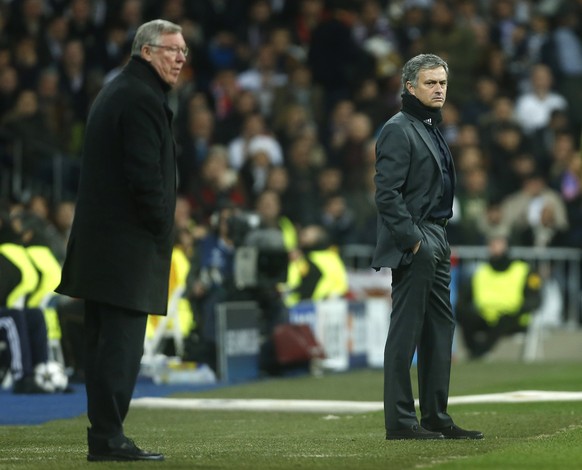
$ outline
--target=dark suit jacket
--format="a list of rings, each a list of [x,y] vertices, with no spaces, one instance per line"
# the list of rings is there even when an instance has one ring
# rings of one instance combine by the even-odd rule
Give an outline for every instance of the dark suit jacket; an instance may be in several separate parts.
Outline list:
[[[96,98],[87,120],[77,206],[58,292],[69,296],[91,300],[149,313],[165,314],[167,307],[169,274],[173,239],[172,235],[176,194],[176,170],[175,149],[171,126],[172,114],[166,103],[165,94],[169,88],[159,77],[153,68],[142,59],[134,57],[119,76],[104,88]]]
[[[376,146],[376,203],[378,212],[377,239],[372,265],[376,269],[383,267],[395,268],[410,262],[412,255],[411,248],[423,238],[419,225],[437,205],[444,192],[444,184],[439,153],[425,125],[419,120],[404,112],[399,112],[386,123],[379,134]],[[456,183],[453,170],[453,188]]]

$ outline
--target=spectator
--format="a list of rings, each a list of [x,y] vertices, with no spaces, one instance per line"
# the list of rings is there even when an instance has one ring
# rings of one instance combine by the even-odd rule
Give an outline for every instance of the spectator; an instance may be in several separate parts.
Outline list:
[[[304,50],[308,51],[315,30],[321,23],[329,18],[329,11],[326,9],[325,0],[300,0],[300,5],[299,10],[292,26],[292,29],[295,40]]]
[[[89,84],[86,66],[85,53],[82,42],[78,40],[68,40],[65,45],[62,58],[59,64],[60,82],[60,89],[70,97],[73,116],[73,131],[75,135],[71,140],[79,139],[82,132],[87,115],[90,98],[89,97]],[[73,151],[77,156],[80,152],[80,142],[71,145]]]
[[[522,45],[521,55],[518,64],[516,64],[521,72],[520,76],[522,81],[527,78],[532,66],[535,64],[544,62],[544,57],[548,42],[550,39],[550,22],[548,16],[538,11],[532,10],[528,29]]]
[[[514,40],[516,33],[520,26],[516,15],[514,2],[510,0],[493,0],[492,5],[490,8],[492,18],[490,32],[490,39],[492,44],[498,48],[507,57],[513,57],[515,50],[515,45]]]
[[[334,157],[329,157],[337,162],[337,155],[347,140],[349,129],[350,120],[355,111],[354,103],[350,100],[345,99],[338,102],[334,107],[327,123],[325,127],[321,129],[321,139],[328,155],[334,155]]]
[[[50,249],[51,253],[57,260],[60,265],[60,263],[64,257],[64,249],[66,245],[63,245],[61,235],[54,222],[53,212],[48,200],[43,196],[38,194],[31,196],[26,206],[26,211],[30,214],[29,217],[33,216],[39,219],[37,223],[42,229],[42,238]]]
[[[43,6],[43,0],[23,0],[19,2],[11,2],[10,9],[9,20],[6,29],[10,37],[19,39],[23,37],[30,37],[35,39],[41,41],[44,36],[46,27],[46,17]]]
[[[488,240],[495,237],[502,237],[506,238],[511,242],[512,240],[509,228],[504,221],[502,207],[502,199],[494,195],[493,194],[487,202],[485,216],[482,218],[477,220],[477,228],[483,240]]]
[[[261,54],[260,49],[269,42],[270,35],[274,25],[271,2],[267,0],[252,0],[248,7],[247,16],[239,19],[239,26],[237,30],[237,38],[239,46],[245,50],[243,56],[248,63],[255,57]]]
[[[457,243],[469,245],[480,245],[484,243],[483,235],[479,230],[479,221],[486,217],[487,205],[490,198],[488,175],[487,171],[481,166],[475,166],[462,173],[459,182],[458,200],[460,211],[460,217],[458,239]]]
[[[67,200],[63,200],[58,203],[54,211],[54,225],[57,231],[58,235],[57,241],[53,249],[56,257],[61,263],[64,261],[66,249],[72,225],[75,209],[75,203]]]
[[[461,123],[460,116],[460,112],[457,106],[453,103],[448,103],[447,107],[443,109],[442,116],[442,121],[440,125],[440,129],[447,144],[451,147],[456,147]]]
[[[375,193],[376,189],[374,180],[375,170],[374,165],[366,165],[363,187],[359,188],[355,191],[352,191],[347,194],[347,203],[349,207],[354,215],[356,234],[355,240],[357,243],[374,246],[376,242],[377,224],[377,212],[375,200]]]
[[[73,116],[69,98],[66,93],[59,89],[59,71],[51,67],[42,70],[40,74],[38,82],[35,88],[37,93],[38,106],[39,112],[54,138],[57,146],[63,153],[69,153],[69,143],[72,136],[70,135]]]
[[[448,2],[441,0],[435,0],[430,10],[430,25],[422,41],[424,49],[429,49],[444,58],[448,63],[456,85],[450,89],[448,100],[461,107],[467,99],[467,92],[473,83],[473,79],[481,54],[474,31],[456,21],[455,12],[452,5]]]
[[[514,104],[511,98],[505,95],[500,95],[494,99],[492,109],[490,113],[483,116],[478,125],[479,136],[479,140],[485,152],[490,156],[495,139],[497,130],[504,126],[518,124],[514,117]]]
[[[354,93],[353,102],[355,106],[355,111],[367,115],[371,123],[373,133],[382,126],[384,122],[397,112],[397,108],[396,103],[392,102],[389,97],[381,90],[377,79],[370,78],[363,79]]]
[[[293,219],[292,214],[295,206],[291,192],[289,172],[286,166],[277,166],[271,168],[268,174],[265,191],[275,191],[279,197],[281,208],[281,215]]]
[[[476,71],[478,75],[487,75],[493,77],[497,84],[499,90],[502,90],[503,94],[513,100],[518,92],[518,82],[509,67],[509,63],[501,48],[497,46],[489,44],[483,52],[481,59]]]
[[[69,8],[68,23],[68,38],[73,39],[80,40],[83,45],[83,48],[89,60],[93,60],[97,57],[97,53],[101,43],[105,40],[101,32],[95,23],[92,17],[92,6],[90,0],[71,0]],[[92,63],[92,67],[100,66],[100,63]]]
[[[14,67],[10,66],[0,68],[0,119],[3,120],[8,112],[13,109],[17,99],[19,87],[18,73]]]
[[[201,165],[199,176],[189,192],[184,195],[189,202],[192,214],[196,223],[207,225],[213,215],[222,207],[228,204],[244,207],[246,203],[246,197],[244,189],[239,181],[236,172],[228,166],[226,147],[214,145],[209,148],[207,157]]]
[[[467,282],[462,285],[456,310],[464,341],[471,359],[479,359],[492,350],[501,337],[526,331],[532,315],[541,303],[542,278],[523,261],[510,259],[507,240],[502,237],[494,237],[488,242],[489,260],[478,266]]]
[[[194,109],[188,118],[188,132],[184,140],[180,142],[180,151],[178,161],[179,179],[179,192],[182,194],[188,194],[195,190],[195,187],[199,178],[201,168],[208,156],[209,151],[214,142],[215,119],[213,113],[208,109],[203,108],[199,109]]]
[[[289,80],[282,86],[275,88],[272,108],[275,121],[288,106],[293,105],[301,106],[305,111],[309,119],[313,122],[321,129],[323,121],[324,90],[312,81],[312,71],[304,63],[298,63],[289,73]]]
[[[478,0],[459,0],[457,7],[457,20],[460,26],[467,28],[472,30],[479,47],[483,48],[487,46],[490,40],[490,24],[487,22],[486,17],[483,13],[483,9]]]
[[[19,139],[22,145],[22,159],[21,163],[26,187],[32,188],[36,191],[52,183],[53,158],[57,152],[56,140],[38,109],[38,98],[35,92],[31,90],[24,90],[19,94],[14,109],[9,112],[3,123],[6,129],[10,130],[15,138]]]
[[[539,248],[568,246],[568,226],[561,225],[556,215],[557,208],[550,202],[545,201],[539,211],[539,215],[532,214],[529,226],[525,229],[521,235],[521,245]]]
[[[558,93],[562,95],[568,103],[568,113],[577,133],[582,129],[582,98],[579,85],[582,78],[582,38],[580,34],[581,21],[579,15],[580,11],[579,2],[576,8],[576,2],[562,2],[553,18],[554,26],[549,39],[545,44],[542,52],[543,62],[550,67],[557,86]]]
[[[275,60],[275,72],[288,76],[290,72],[304,62],[305,58],[305,53],[301,48],[293,43],[292,33],[286,26],[274,26],[271,31],[269,39],[269,43],[272,47]]]
[[[342,170],[344,180],[346,185],[346,189],[351,190],[361,186],[362,182],[368,142],[372,137],[373,130],[371,120],[366,114],[360,113],[354,113],[349,119],[345,141],[338,147],[334,151],[329,154],[329,164],[336,165]]]
[[[516,118],[523,130],[527,135],[531,135],[545,127],[549,124],[552,112],[556,110],[565,110],[568,106],[566,99],[561,95],[552,90],[553,75],[550,68],[542,64],[538,64],[532,67],[530,78],[530,90],[519,95],[516,101],[515,108]]]
[[[319,23],[313,32],[308,53],[307,62],[313,73],[313,81],[325,89],[325,112],[329,113],[340,100],[349,99],[351,88],[362,78],[373,74],[374,60],[360,48],[352,37],[351,28],[356,18],[354,11],[340,2],[331,6],[331,15],[328,19]]]
[[[217,120],[216,133],[216,137],[217,143],[225,145],[234,140],[241,132],[246,118],[259,112],[257,97],[250,91],[246,90],[235,91],[233,98],[233,105],[229,112],[222,119]]]
[[[93,47],[97,56],[96,60],[102,73],[106,76],[105,82],[112,79],[112,70],[117,70],[113,73],[118,73],[128,60],[131,49],[131,41],[129,40],[126,27],[117,20],[113,23],[108,25],[104,33],[104,39],[97,43]]]
[[[542,216],[543,211],[550,211],[553,230],[563,231],[568,229],[568,222],[565,204],[558,192],[548,187],[544,177],[536,172],[534,172],[524,179],[520,189],[512,193],[504,200],[502,208],[503,216],[503,222],[509,229],[511,234],[518,242],[524,239],[524,233],[537,227],[543,227]]]
[[[363,0],[360,6],[357,19],[353,27],[353,35],[357,43],[362,48],[366,41],[373,38],[379,38],[391,44],[392,48],[396,48],[396,41],[394,31],[393,31],[388,17],[383,10],[380,0]]]
[[[289,178],[292,183],[290,190],[292,205],[290,216],[298,225],[305,225],[311,223],[317,220],[318,214],[318,207],[314,203],[317,199],[317,176],[318,168],[314,163],[311,157],[312,144],[311,141],[305,138],[299,138],[292,143],[289,149],[286,165],[289,173]]]
[[[31,37],[22,37],[16,44],[14,50],[14,65],[17,71],[19,79],[19,86],[23,89],[31,89],[35,87],[39,77],[42,66],[37,50],[37,46],[35,40]]]
[[[478,125],[482,117],[492,112],[494,103],[494,100],[498,94],[498,87],[496,82],[492,77],[485,75],[480,75],[476,78],[475,91],[473,99],[468,99],[466,103],[461,107],[462,121],[463,123],[468,124]]]
[[[206,363],[216,371],[217,366],[216,359],[216,329],[215,308],[217,304],[232,296],[234,289],[234,273],[233,266],[235,249],[233,235],[229,229],[229,220],[235,214],[235,209],[227,205],[217,209],[212,219],[211,230],[200,242],[197,248],[199,261],[199,265],[194,273],[195,279],[192,292],[195,303],[194,310],[200,313],[196,320],[197,328],[202,342],[199,361]]]
[[[69,35],[69,23],[64,15],[60,15],[51,17],[48,23],[46,33],[41,44],[37,44],[40,50],[42,64],[46,66],[53,64],[61,60],[64,50],[65,43]]]
[[[279,155],[279,143],[272,137],[264,135],[260,135],[253,138],[249,141],[246,160],[240,170],[240,177],[248,199],[252,206],[256,199],[257,195],[265,189],[269,171],[273,166],[277,166],[283,163]]]
[[[346,296],[348,289],[347,270],[336,249],[332,246],[324,228],[318,225],[308,225],[299,231],[299,249],[292,254],[292,261],[289,267],[289,274],[287,284],[286,306],[291,306],[303,300],[310,300],[315,301]]]
[[[240,134],[228,143],[229,165],[234,169],[238,171],[243,167],[248,157],[248,152],[251,140],[256,137],[267,137],[267,139],[260,139],[256,142],[261,142],[268,143],[269,151],[269,157],[272,158],[274,163],[279,164],[283,163],[283,156],[281,146],[276,140],[269,136],[270,130],[261,114],[257,112],[255,113],[250,113],[245,117]]]
[[[292,142],[296,139],[302,136],[305,131],[310,128],[315,129],[315,124],[311,120],[307,111],[303,106],[298,103],[292,103],[285,108],[280,110],[277,118],[273,124],[274,132],[278,141],[283,149],[288,150]]]
[[[567,238],[569,246],[578,248],[582,246],[582,192],[580,189],[582,186],[582,157],[579,156],[572,160],[568,171],[573,179],[573,185],[578,186],[578,191],[571,199],[567,199],[566,204],[568,213],[569,227]]]
[[[580,159],[579,152],[577,148],[572,133],[565,130],[555,133],[554,139],[550,155],[550,161],[544,174],[548,174],[548,181],[550,186],[560,192],[563,199],[567,202],[576,197],[580,191],[579,182],[577,178],[577,171],[576,166]]]
[[[529,147],[522,131],[518,125],[509,123],[505,123],[498,126],[494,134],[494,141],[490,151],[488,153],[488,159],[489,167],[493,181],[494,188],[500,195],[505,196],[512,192],[520,186],[524,170],[528,172],[529,168],[523,168],[524,165],[536,166],[535,158],[529,151]]]
[[[257,52],[256,57],[251,66],[239,74],[237,78],[238,85],[241,89],[250,90],[256,95],[260,111],[270,124],[273,117],[273,103],[276,90],[286,84],[288,79],[287,73],[278,71],[276,61],[275,51],[272,45],[268,43],[260,46]]]
[[[240,89],[237,79],[237,75],[235,70],[231,68],[225,68],[217,71],[210,84],[209,91],[214,104],[214,110],[217,120],[221,121],[231,115],[233,111],[235,101]]]
[[[241,65],[238,50],[238,43],[235,33],[229,30],[221,30],[211,37],[209,39],[207,49],[209,63],[216,72],[214,76],[219,75],[221,70],[237,70]]]
[[[355,243],[357,232],[355,217],[347,202],[345,195],[340,192],[336,192],[327,196],[323,202],[320,216],[319,223],[327,232],[330,244],[339,248],[351,243]]]
[[[0,336],[8,342],[8,354],[0,354],[1,368],[8,366],[14,379],[13,392],[18,394],[47,393],[35,381],[34,375],[37,365],[48,362],[48,338],[45,320],[41,310],[26,311],[23,307],[26,303],[27,296],[31,294],[39,284],[39,275],[23,244],[21,234],[17,232],[7,213],[2,213],[0,217],[0,267],[2,274],[0,281]]]
[[[404,11],[403,16],[396,27],[396,37],[401,57],[406,59],[415,55],[421,52],[423,47],[423,39],[428,29],[429,21],[429,14],[428,10],[431,0],[425,1],[412,1],[404,3]]]

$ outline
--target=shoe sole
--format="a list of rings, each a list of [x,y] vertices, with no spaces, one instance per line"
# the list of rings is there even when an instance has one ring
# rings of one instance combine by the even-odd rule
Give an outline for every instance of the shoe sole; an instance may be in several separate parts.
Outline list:
[[[120,461],[128,462],[133,461],[164,461],[164,456],[135,457],[130,457],[111,455],[101,455],[87,454],[87,461],[94,462]]]

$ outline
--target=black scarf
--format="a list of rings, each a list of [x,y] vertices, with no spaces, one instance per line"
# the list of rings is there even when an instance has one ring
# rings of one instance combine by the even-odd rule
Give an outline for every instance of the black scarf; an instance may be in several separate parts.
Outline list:
[[[401,95],[402,99],[402,111],[410,114],[424,123],[427,127],[434,128],[442,121],[441,108],[431,108],[424,105],[413,95],[406,91]]]

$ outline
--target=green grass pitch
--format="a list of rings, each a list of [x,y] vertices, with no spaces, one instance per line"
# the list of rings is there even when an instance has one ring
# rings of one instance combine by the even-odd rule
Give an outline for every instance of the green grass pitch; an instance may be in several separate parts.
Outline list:
[[[87,422],[84,416],[68,420],[59,420],[36,426],[0,426],[0,469],[76,469],[90,467],[121,469],[151,468],[172,469],[318,469],[327,470],[350,469],[582,469],[582,402],[544,402],[532,403],[451,405],[449,411],[459,426],[483,430],[485,440],[428,442],[384,441],[383,412],[352,414],[331,414],[280,412],[160,410],[131,409],[126,424],[126,433],[142,447],[163,452],[167,461],[160,463],[87,463],[86,458],[85,433]],[[525,363],[460,363],[453,366],[451,396],[525,390],[582,391],[582,365],[576,362],[523,364]],[[361,370],[327,375],[321,378],[307,377],[275,379],[180,396],[200,398],[278,398],[380,401],[382,397],[382,372],[378,370]]]

